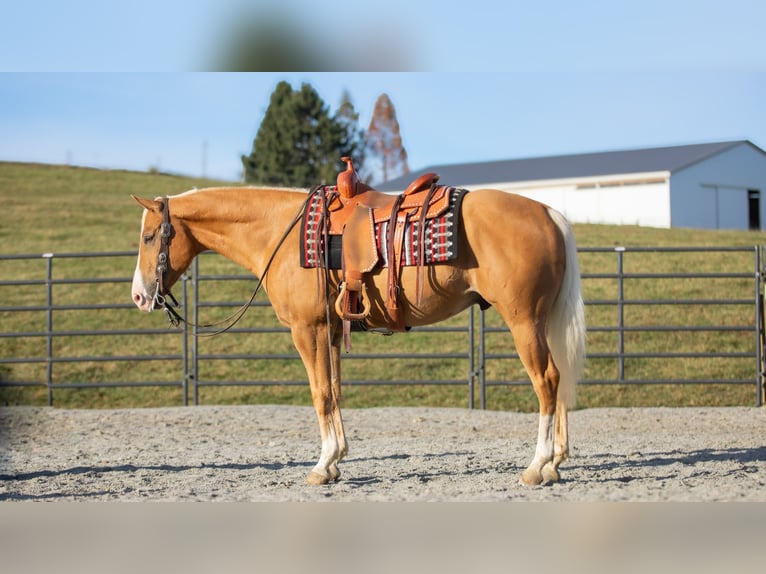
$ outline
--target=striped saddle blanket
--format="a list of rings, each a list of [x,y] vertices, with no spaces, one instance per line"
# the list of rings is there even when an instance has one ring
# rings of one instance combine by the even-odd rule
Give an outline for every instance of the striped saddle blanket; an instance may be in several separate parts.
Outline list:
[[[449,208],[439,216],[426,220],[424,237],[425,245],[423,264],[427,265],[447,262],[457,257],[457,242],[460,208],[466,189],[451,187],[449,191]],[[305,268],[324,267],[325,251],[325,235],[322,227],[324,202],[320,193],[325,193],[325,197],[336,192],[335,186],[327,186],[319,190],[310,200],[302,219],[300,252],[301,266]],[[405,266],[417,266],[420,253],[418,241],[421,236],[418,221],[408,221],[405,228],[400,265]],[[387,241],[389,221],[375,223],[374,231],[380,266],[388,267],[387,255],[388,251]],[[341,269],[343,260],[342,247],[342,235],[328,235],[329,243],[327,254],[330,269]]]

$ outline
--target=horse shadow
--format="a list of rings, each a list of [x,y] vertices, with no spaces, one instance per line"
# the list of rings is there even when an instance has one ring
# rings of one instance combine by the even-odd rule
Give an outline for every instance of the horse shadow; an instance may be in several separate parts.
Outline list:
[[[413,459],[411,470],[374,476],[357,476],[340,479],[352,487],[366,486],[387,481],[396,482],[404,482],[414,480],[420,483],[425,484],[436,479],[461,475],[478,473],[482,471],[475,469],[467,469],[456,460],[475,454],[469,451],[451,451],[438,453],[420,453],[416,455],[406,454],[393,454],[382,456],[360,457],[345,459],[344,464],[375,462],[380,463]],[[456,458],[454,464],[445,465],[440,463],[433,465],[427,461]]]
[[[753,464],[766,462],[766,446],[746,448],[736,447],[720,449],[710,448],[687,451],[676,449],[664,452],[633,453],[629,455],[616,455],[612,453],[602,453],[588,456],[603,462],[585,462],[572,464],[569,468],[578,468],[589,473],[601,473],[619,469],[623,471],[633,469],[637,472],[635,476],[629,473],[618,477],[605,476],[600,482],[613,481],[627,482],[640,478],[641,469],[668,467],[678,464],[686,466],[693,466],[704,463],[736,463],[738,468],[730,470],[727,474],[749,471],[755,468]],[[664,478],[673,478],[672,474]]]

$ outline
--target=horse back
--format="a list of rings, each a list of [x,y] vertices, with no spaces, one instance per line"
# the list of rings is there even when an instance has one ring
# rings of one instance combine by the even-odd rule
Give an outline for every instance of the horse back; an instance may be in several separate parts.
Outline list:
[[[464,201],[461,215],[465,234],[464,240],[470,246],[481,249],[483,254],[494,247],[512,255],[520,264],[528,260],[539,265],[549,263],[562,263],[565,259],[565,246],[560,231],[550,215],[552,208],[540,202],[520,195],[493,189],[482,189],[468,193]]]

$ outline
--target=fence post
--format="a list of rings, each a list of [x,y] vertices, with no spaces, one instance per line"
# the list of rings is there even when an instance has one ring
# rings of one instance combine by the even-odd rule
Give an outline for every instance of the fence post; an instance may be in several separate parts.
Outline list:
[[[479,357],[478,374],[480,389],[480,407],[482,410],[486,409],[486,374],[485,370],[486,358],[486,353],[485,338],[486,334],[485,325],[485,311],[482,309],[479,316]]]
[[[199,306],[199,258],[195,257],[192,264],[191,274],[193,298],[192,341],[191,370],[190,377],[192,382],[193,396],[193,403],[196,407],[199,403],[198,368],[199,355],[198,342]]]
[[[618,281],[617,300],[618,322],[618,382],[624,382],[625,378],[625,358],[624,354],[625,350],[624,329],[624,254],[627,249],[623,246],[619,246],[614,248],[617,255],[617,267]]]
[[[53,375],[53,306],[52,268],[54,253],[46,253],[41,255],[46,261],[46,364],[46,376],[47,398],[48,406],[52,406],[52,397],[53,389],[52,385]]]
[[[188,315],[188,278],[185,272],[182,276],[182,289],[181,310],[183,315],[182,346],[182,352],[183,374],[182,384],[183,406],[188,406],[188,384],[190,376],[190,371],[189,346],[188,342],[189,338]]]
[[[766,268],[762,267],[764,263],[764,250],[766,246],[762,245],[755,248],[756,288],[755,286],[756,306],[757,338],[756,354],[757,368],[756,390],[757,394],[756,403],[759,407],[763,405],[764,401],[764,374],[766,371],[765,357],[766,341],[766,335],[764,332],[764,325],[765,321],[764,312],[764,296],[766,293],[766,282],[764,282],[764,276],[766,273]]]
[[[468,409],[474,409],[474,384],[475,380],[474,357],[474,351],[475,347],[474,342],[474,307],[473,305],[469,308],[468,321],[469,356],[468,375]]]

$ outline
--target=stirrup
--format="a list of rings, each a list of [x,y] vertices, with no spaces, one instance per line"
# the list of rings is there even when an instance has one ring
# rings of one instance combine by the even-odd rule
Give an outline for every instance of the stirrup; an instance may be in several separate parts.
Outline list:
[[[341,319],[354,321],[355,320],[360,321],[365,319],[369,313],[371,308],[367,294],[366,285],[362,282],[362,287],[359,293],[363,304],[363,311],[359,313],[344,312],[343,307],[343,300],[347,293],[347,285],[345,281],[341,285],[341,289],[335,303],[335,308],[336,312]]]

